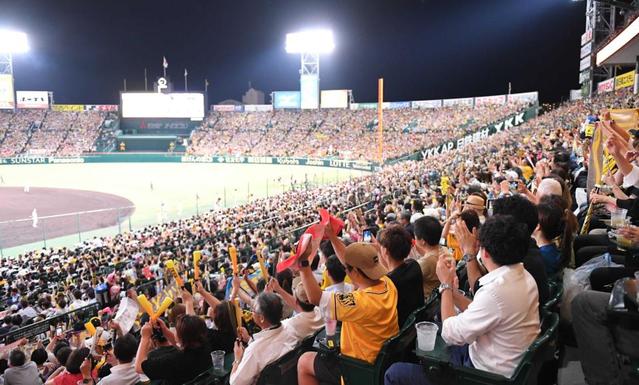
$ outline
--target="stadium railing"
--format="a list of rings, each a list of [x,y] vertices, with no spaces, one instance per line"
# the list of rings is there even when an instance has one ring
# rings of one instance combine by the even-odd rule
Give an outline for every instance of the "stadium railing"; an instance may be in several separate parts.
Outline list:
[[[0,336],[0,341],[9,344],[22,338],[30,339],[39,335],[45,334],[59,325],[64,324],[68,327],[72,327],[75,331],[84,329],[84,324],[91,318],[97,316],[100,305],[96,302],[63,314],[58,315],[41,321],[30,324]]]

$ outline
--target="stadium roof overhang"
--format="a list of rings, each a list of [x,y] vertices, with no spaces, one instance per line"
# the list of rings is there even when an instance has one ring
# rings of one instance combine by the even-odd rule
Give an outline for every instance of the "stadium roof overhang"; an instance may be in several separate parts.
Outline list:
[[[639,55],[639,18],[637,18],[617,36],[599,50],[596,56],[596,66],[609,65],[635,64]]]

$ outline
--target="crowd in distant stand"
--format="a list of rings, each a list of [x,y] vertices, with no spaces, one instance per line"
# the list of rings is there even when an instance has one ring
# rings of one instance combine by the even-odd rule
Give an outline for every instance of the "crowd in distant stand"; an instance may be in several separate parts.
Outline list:
[[[377,173],[314,189],[290,192],[231,208],[219,208],[192,218],[152,226],[111,237],[94,238],[72,248],[35,250],[0,262],[3,295],[6,299],[1,329],[4,333],[94,301],[106,291],[111,313],[121,297],[136,298],[131,288],[166,276],[166,262],[173,259],[181,272],[192,271],[193,252],[201,251],[202,282],[194,282],[192,291],[181,290],[166,319],[148,321],[143,317],[128,331],[103,312],[103,327],[112,331],[102,344],[99,335],[85,342],[83,332],[52,336],[48,347],[25,341],[5,347],[5,383],[12,384],[17,374],[53,385],[80,381],[126,384],[148,379],[179,385],[211,367],[210,351],[219,350],[235,355],[230,378],[231,385],[254,384],[262,369],[324,326],[327,319],[341,321],[341,354],[372,363],[384,342],[398,332],[407,318],[436,288],[441,294],[442,337],[452,345],[458,364],[510,377],[527,347],[539,335],[543,304],[550,298],[547,281],[595,256],[589,246],[600,238],[575,239],[575,257],[571,257],[576,230],[572,211],[578,206],[574,188],[583,188],[589,151],[579,130],[586,116],[610,107],[637,107],[636,97],[624,91],[584,101],[569,102],[531,121],[459,149],[420,161],[407,161],[384,167]],[[587,290],[573,302],[574,328],[587,381],[595,385],[602,374],[615,383],[621,378],[614,345],[604,307],[599,309],[601,293]],[[330,225],[324,232],[328,240],[313,244],[309,263],[274,274],[274,263],[288,258],[305,227],[318,220],[320,206],[345,221],[342,232]],[[215,114],[210,122],[212,132],[222,120],[229,130],[219,130],[247,146],[249,135],[239,134],[249,118],[257,125],[273,123],[272,117],[313,125],[313,115],[278,112],[265,114]],[[339,368],[314,353],[305,353],[298,362],[299,383],[339,383]],[[427,383],[421,367],[399,362],[386,371],[386,384]],[[228,297],[238,296],[252,314],[252,335],[245,328],[233,329]],[[264,255],[275,280],[245,279],[256,266],[256,254]],[[606,144],[629,180],[639,166],[626,162],[619,142]],[[401,136],[414,111],[399,110],[393,133]],[[229,245],[236,246],[243,277],[232,278]],[[620,205],[636,211],[634,203],[595,194],[593,201]],[[331,110],[332,122],[357,118],[366,125],[369,111],[346,116]],[[88,355],[108,361],[104,370],[92,370]],[[465,279],[457,278],[454,260],[465,261]],[[338,146],[357,148],[358,135]],[[468,293],[475,293],[472,301],[455,290],[461,284]],[[627,237],[639,244],[639,233],[627,228]],[[397,151],[402,153],[415,148],[410,139]],[[372,232],[373,243],[362,243],[366,230]],[[637,332],[624,334],[624,342],[633,341]],[[103,266],[111,266],[115,271],[101,274]],[[264,132],[264,138],[287,138]],[[502,300],[496,309],[490,298]],[[445,178],[449,189],[442,191]]]
[[[322,157],[333,157],[358,160],[374,160],[377,152],[370,150],[376,148],[377,138],[377,111],[373,109],[357,110],[345,110],[330,109],[315,111],[297,111],[279,110],[268,112],[212,112],[199,130],[193,133],[189,152],[198,155],[210,155],[215,154],[230,155]],[[390,109],[384,111],[384,128],[383,135],[385,158],[393,158],[438,144],[445,140],[458,137],[509,115],[523,108],[524,104],[510,103],[506,105],[457,106],[429,109]]]
[[[53,111],[33,109],[21,109],[14,113],[4,112],[0,113],[0,156],[7,157],[25,154],[46,156],[55,155],[69,156],[78,155],[87,152],[95,151],[95,143],[101,131],[101,127],[104,120],[104,113],[94,111],[76,112]]]

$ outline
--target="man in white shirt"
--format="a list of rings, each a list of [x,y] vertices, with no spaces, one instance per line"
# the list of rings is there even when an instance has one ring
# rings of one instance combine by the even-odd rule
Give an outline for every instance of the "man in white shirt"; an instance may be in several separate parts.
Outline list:
[[[298,344],[307,337],[312,335],[319,330],[324,327],[324,321],[319,308],[311,304],[301,281],[297,277],[293,287],[293,295],[295,299],[296,309],[300,311],[292,317],[282,321],[283,326],[285,330],[289,335],[294,343]]]
[[[454,261],[441,255],[437,265],[437,275],[441,283],[439,290],[441,294],[441,314],[443,322],[441,329],[441,336],[448,345],[452,345],[450,361],[453,365],[471,367],[511,378],[525,351],[539,334],[538,290],[534,279],[524,268],[521,262],[527,251],[529,236],[524,224],[518,223],[510,216],[497,215],[488,219],[479,232],[480,256],[489,273],[480,279],[480,288],[476,293],[472,302],[457,291],[455,285],[456,272]],[[385,385],[414,384],[431,384],[420,365],[404,363],[396,363],[387,370],[385,377]],[[456,316],[455,307],[463,311]]]
[[[38,314],[34,308],[28,303],[28,301],[24,299],[20,301],[21,308],[18,312],[18,314],[22,316],[24,320],[27,320],[36,317]]]
[[[69,307],[69,310],[72,311],[80,308],[86,305],[82,299],[82,294],[81,290],[77,289],[75,289],[72,294],[74,298]]]
[[[242,337],[243,341],[249,343],[245,349],[241,343],[236,342],[235,349],[235,356],[230,377],[230,385],[250,385],[255,383],[264,367],[278,359],[295,348],[296,344],[282,325],[283,302],[280,296],[274,293],[263,292],[254,299],[253,320],[263,330],[253,335],[251,340],[243,328]]]
[[[96,385],[134,385],[140,381],[140,375],[136,372],[134,360],[137,352],[138,344],[134,337],[128,333],[117,339],[114,344],[114,355],[117,360],[117,365],[111,367],[110,371],[111,373],[100,380]]]

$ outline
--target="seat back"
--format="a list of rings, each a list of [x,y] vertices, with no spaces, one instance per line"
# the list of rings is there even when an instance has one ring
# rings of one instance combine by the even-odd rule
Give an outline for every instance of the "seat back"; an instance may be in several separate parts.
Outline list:
[[[287,353],[276,361],[271,363],[264,368],[261,372],[256,385],[274,385],[283,384],[292,385],[297,384],[297,362],[302,352],[301,347],[299,347]]]
[[[513,383],[524,384],[528,382],[528,379],[536,381],[539,371],[544,362],[553,359],[557,344],[559,317],[558,313],[546,313],[541,324],[541,334],[529,347],[522,358],[520,364],[511,378]]]
[[[374,364],[372,365],[366,362],[340,355],[339,359],[341,374],[346,385],[378,385],[383,384],[383,377],[385,372],[392,363],[401,361],[405,358],[406,354],[414,344],[416,338],[415,321],[414,314],[411,313],[399,334],[386,341],[382,346]]]
[[[211,368],[206,371],[200,374],[192,380],[184,384],[185,385],[210,385],[215,383],[216,379],[216,378],[214,374],[213,368]]]
[[[542,305],[542,314],[554,312],[558,312],[558,307],[560,302],[563,295],[563,283],[560,281],[549,281],[550,299],[546,303]]]
[[[551,359],[556,347],[559,319],[558,313],[548,313],[542,321],[541,333],[525,352],[519,364],[511,378],[472,368],[462,367],[456,367],[449,365],[428,368],[426,372],[429,379],[433,382],[440,384],[490,385],[510,385],[537,384],[537,379],[540,369],[545,362]]]

